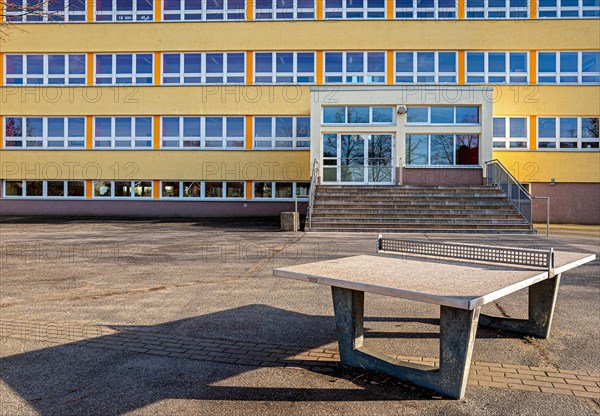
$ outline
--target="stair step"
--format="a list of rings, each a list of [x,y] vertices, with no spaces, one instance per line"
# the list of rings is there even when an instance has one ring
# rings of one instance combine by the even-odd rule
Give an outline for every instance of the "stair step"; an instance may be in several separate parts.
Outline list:
[[[374,218],[389,219],[397,218],[398,219],[411,219],[420,218],[427,219],[431,218],[436,219],[455,219],[459,218],[470,219],[495,220],[505,219],[520,220],[524,218],[519,214],[512,213],[506,214],[491,213],[485,214],[480,213],[468,214],[456,214],[443,212],[439,213],[360,213],[358,214],[354,212],[331,212],[313,211],[313,216],[320,218],[344,218],[361,220],[362,219],[366,219],[365,220]]]
[[[457,233],[464,234],[515,234],[519,235],[528,234],[537,234],[537,231],[533,229],[521,229],[517,230],[513,229],[503,229],[491,228],[471,229],[467,228],[461,229],[427,229],[427,230],[416,228],[395,229],[385,228],[364,228],[360,229],[352,228],[330,228],[326,229],[305,229],[309,232],[316,232],[363,233],[372,233],[376,234],[385,233],[447,233],[455,234]]]

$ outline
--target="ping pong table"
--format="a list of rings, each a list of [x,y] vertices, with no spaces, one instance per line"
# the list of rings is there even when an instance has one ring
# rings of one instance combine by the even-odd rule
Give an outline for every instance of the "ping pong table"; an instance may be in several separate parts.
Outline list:
[[[477,325],[512,331],[541,338],[549,336],[561,274],[578,266],[594,260],[596,255],[590,254],[544,250],[392,239],[380,237],[377,242],[377,255],[363,255],[274,269],[275,276],[331,286],[341,363],[347,365],[381,372],[460,400],[465,394]],[[363,346],[364,292],[440,305],[440,345],[439,368],[401,361]],[[529,319],[515,319],[491,316],[480,313],[480,307],[526,287],[529,291]]]

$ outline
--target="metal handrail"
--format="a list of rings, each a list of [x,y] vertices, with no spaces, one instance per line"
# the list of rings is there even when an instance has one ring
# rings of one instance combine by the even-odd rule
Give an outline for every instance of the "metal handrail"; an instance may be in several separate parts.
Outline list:
[[[309,190],[309,201],[307,211],[307,221],[309,230],[312,226],[312,214],[314,203],[319,172],[319,161],[315,158],[313,165],[310,185]]]
[[[484,162],[486,179],[488,184],[496,185],[500,189],[502,190],[521,215],[530,223],[530,227],[533,228],[533,199],[547,199],[546,226],[546,235],[549,236],[550,210],[550,197],[546,196],[533,196],[506,168],[498,159],[494,159]],[[490,176],[490,168],[492,165],[503,172],[510,181],[507,185],[514,186],[529,200],[529,205],[530,209],[529,216],[525,214],[521,208],[521,201],[520,196],[516,201],[511,193],[504,190],[500,183],[499,176],[495,171],[492,179]]]

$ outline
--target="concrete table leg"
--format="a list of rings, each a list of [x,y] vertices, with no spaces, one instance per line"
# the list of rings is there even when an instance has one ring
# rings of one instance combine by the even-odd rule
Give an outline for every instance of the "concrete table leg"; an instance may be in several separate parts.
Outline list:
[[[481,314],[479,324],[482,326],[505,330],[545,339],[549,337],[561,275],[560,274],[552,278],[547,279],[529,287],[529,292],[528,319],[520,319],[497,317]]]
[[[440,321],[440,364],[439,368],[405,362],[372,350],[363,346],[364,292],[332,287],[332,291],[341,362],[347,365],[385,373],[396,378],[433,390],[447,396],[458,399],[464,396],[466,388],[479,314],[479,308],[471,311],[441,306]]]

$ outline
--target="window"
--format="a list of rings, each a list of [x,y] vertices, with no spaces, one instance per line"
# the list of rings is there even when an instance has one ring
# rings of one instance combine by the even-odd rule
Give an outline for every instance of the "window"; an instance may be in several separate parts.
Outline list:
[[[406,134],[406,160],[408,166],[466,166],[479,164],[479,135],[475,134]]]
[[[109,84],[107,85],[122,84],[127,84],[140,85],[153,83],[153,54],[97,54],[95,57],[95,83],[98,85]]]
[[[85,148],[85,117],[5,117],[4,122],[4,147],[8,149],[15,148],[45,148],[49,149],[58,148]]]
[[[48,181],[30,180],[20,181],[8,180],[4,182],[4,188],[3,197],[15,197],[20,198],[24,197],[51,198],[83,198],[85,195],[85,186],[84,181],[79,181],[75,180],[71,181],[56,180]]]
[[[153,193],[153,182],[149,180],[143,180],[141,181],[94,181],[93,184],[94,191],[93,198],[129,198],[152,199]]]
[[[385,19],[385,6],[386,0],[325,0],[325,19]]]
[[[457,15],[457,2],[454,0],[395,0],[395,17],[398,19],[456,19]]]
[[[241,83],[245,82],[245,53],[163,53],[162,78],[163,84],[210,84]]]
[[[529,18],[529,7],[528,0],[466,0],[466,17],[476,19],[513,19],[518,18],[525,19]]]
[[[76,55],[69,55],[60,54],[56,55],[6,55],[5,62],[5,81],[7,85],[78,85],[85,84],[86,76],[86,57],[84,54]]]
[[[82,22],[86,20],[86,0],[61,0],[43,1],[21,0],[12,0],[7,2],[1,2],[5,5],[0,4],[0,14],[3,14],[6,22],[12,23],[23,22],[31,23],[36,22]]]
[[[183,200],[204,199],[210,200],[215,199],[245,199],[245,183],[241,181],[161,181],[161,198],[166,200],[185,199]]]
[[[325,83],[385,83],[386,59],[385,52],[325,52]]]
[[[528,83],[528,54],[525,52],[467,52],[466,57],[466,65],[467,69],[466,82],[483,84],[492,83]]]
[[[600,51],[586,51],[582,52],[570,51],[568,52],[538,52],[538,83],[570,83],[575,84],[600,83]]]
[[[396,52],[395,57],[395,83],[457,83],[457,56],[456,52]]]
[[[596,18],[600,17],[600,2],[597,0],[539,0],[538,7],[538,18]]]
[[[567,150],[599,150],[599,117],[538,117],[538,149]]]
[[[152,148],[152,117],[94,117],[94,148],[101,149],[136,148]]]
[[[246,9],[245,0],[165,0],[163,7],[163,19],[166,21],[213,21],[236,20],[240,21],[245,19],[245,11]]]
[[[395,124],[395,107],[387,106],[378,107],[358,106],[323,106],[323,124]]]
[[[292,148],[293,149],[306,149],[310,148],[310,117],[254,117],[254,147],[260,149]]]
[[[168,117],[162,117],[161,124],[161,148],[195,148],[208,149],[212,148],[216,149],[233,148],[235,149],[244,148],[245,142],[245,117],[221,117],[215,116],[201,117],[197,116],[181,117]]]
[[[277,200],[284,199],[291,200],[296,198],[301,199],[308,199],[308,191],[310,184],[308,183],[282,182],[253,182],[253,191],[254,199],[259,200]]]
[[[430,107],[408,107],[407,112],[407,124],[479,124],[479,107],[473,106],[459,106],[455,107],[449,106],[434,106]]]
[[[288,52],[266,53],[255,53],[255,68],[254,81],[258,83],[315,83],[315,56],[314,52]]]
[[[494,149],[527,149],[529,141],[528,138],[528,119],[525,117],[493,117],[493,145]]]
[[[122,22],[135,21],[153,21],[153,0],[95,0],[95,20],[99,22],[106,21]]]
[[[256,20],[290,20],[313,19],[315,18],[315,0],[255,0],[255,14],[254,16]]]

